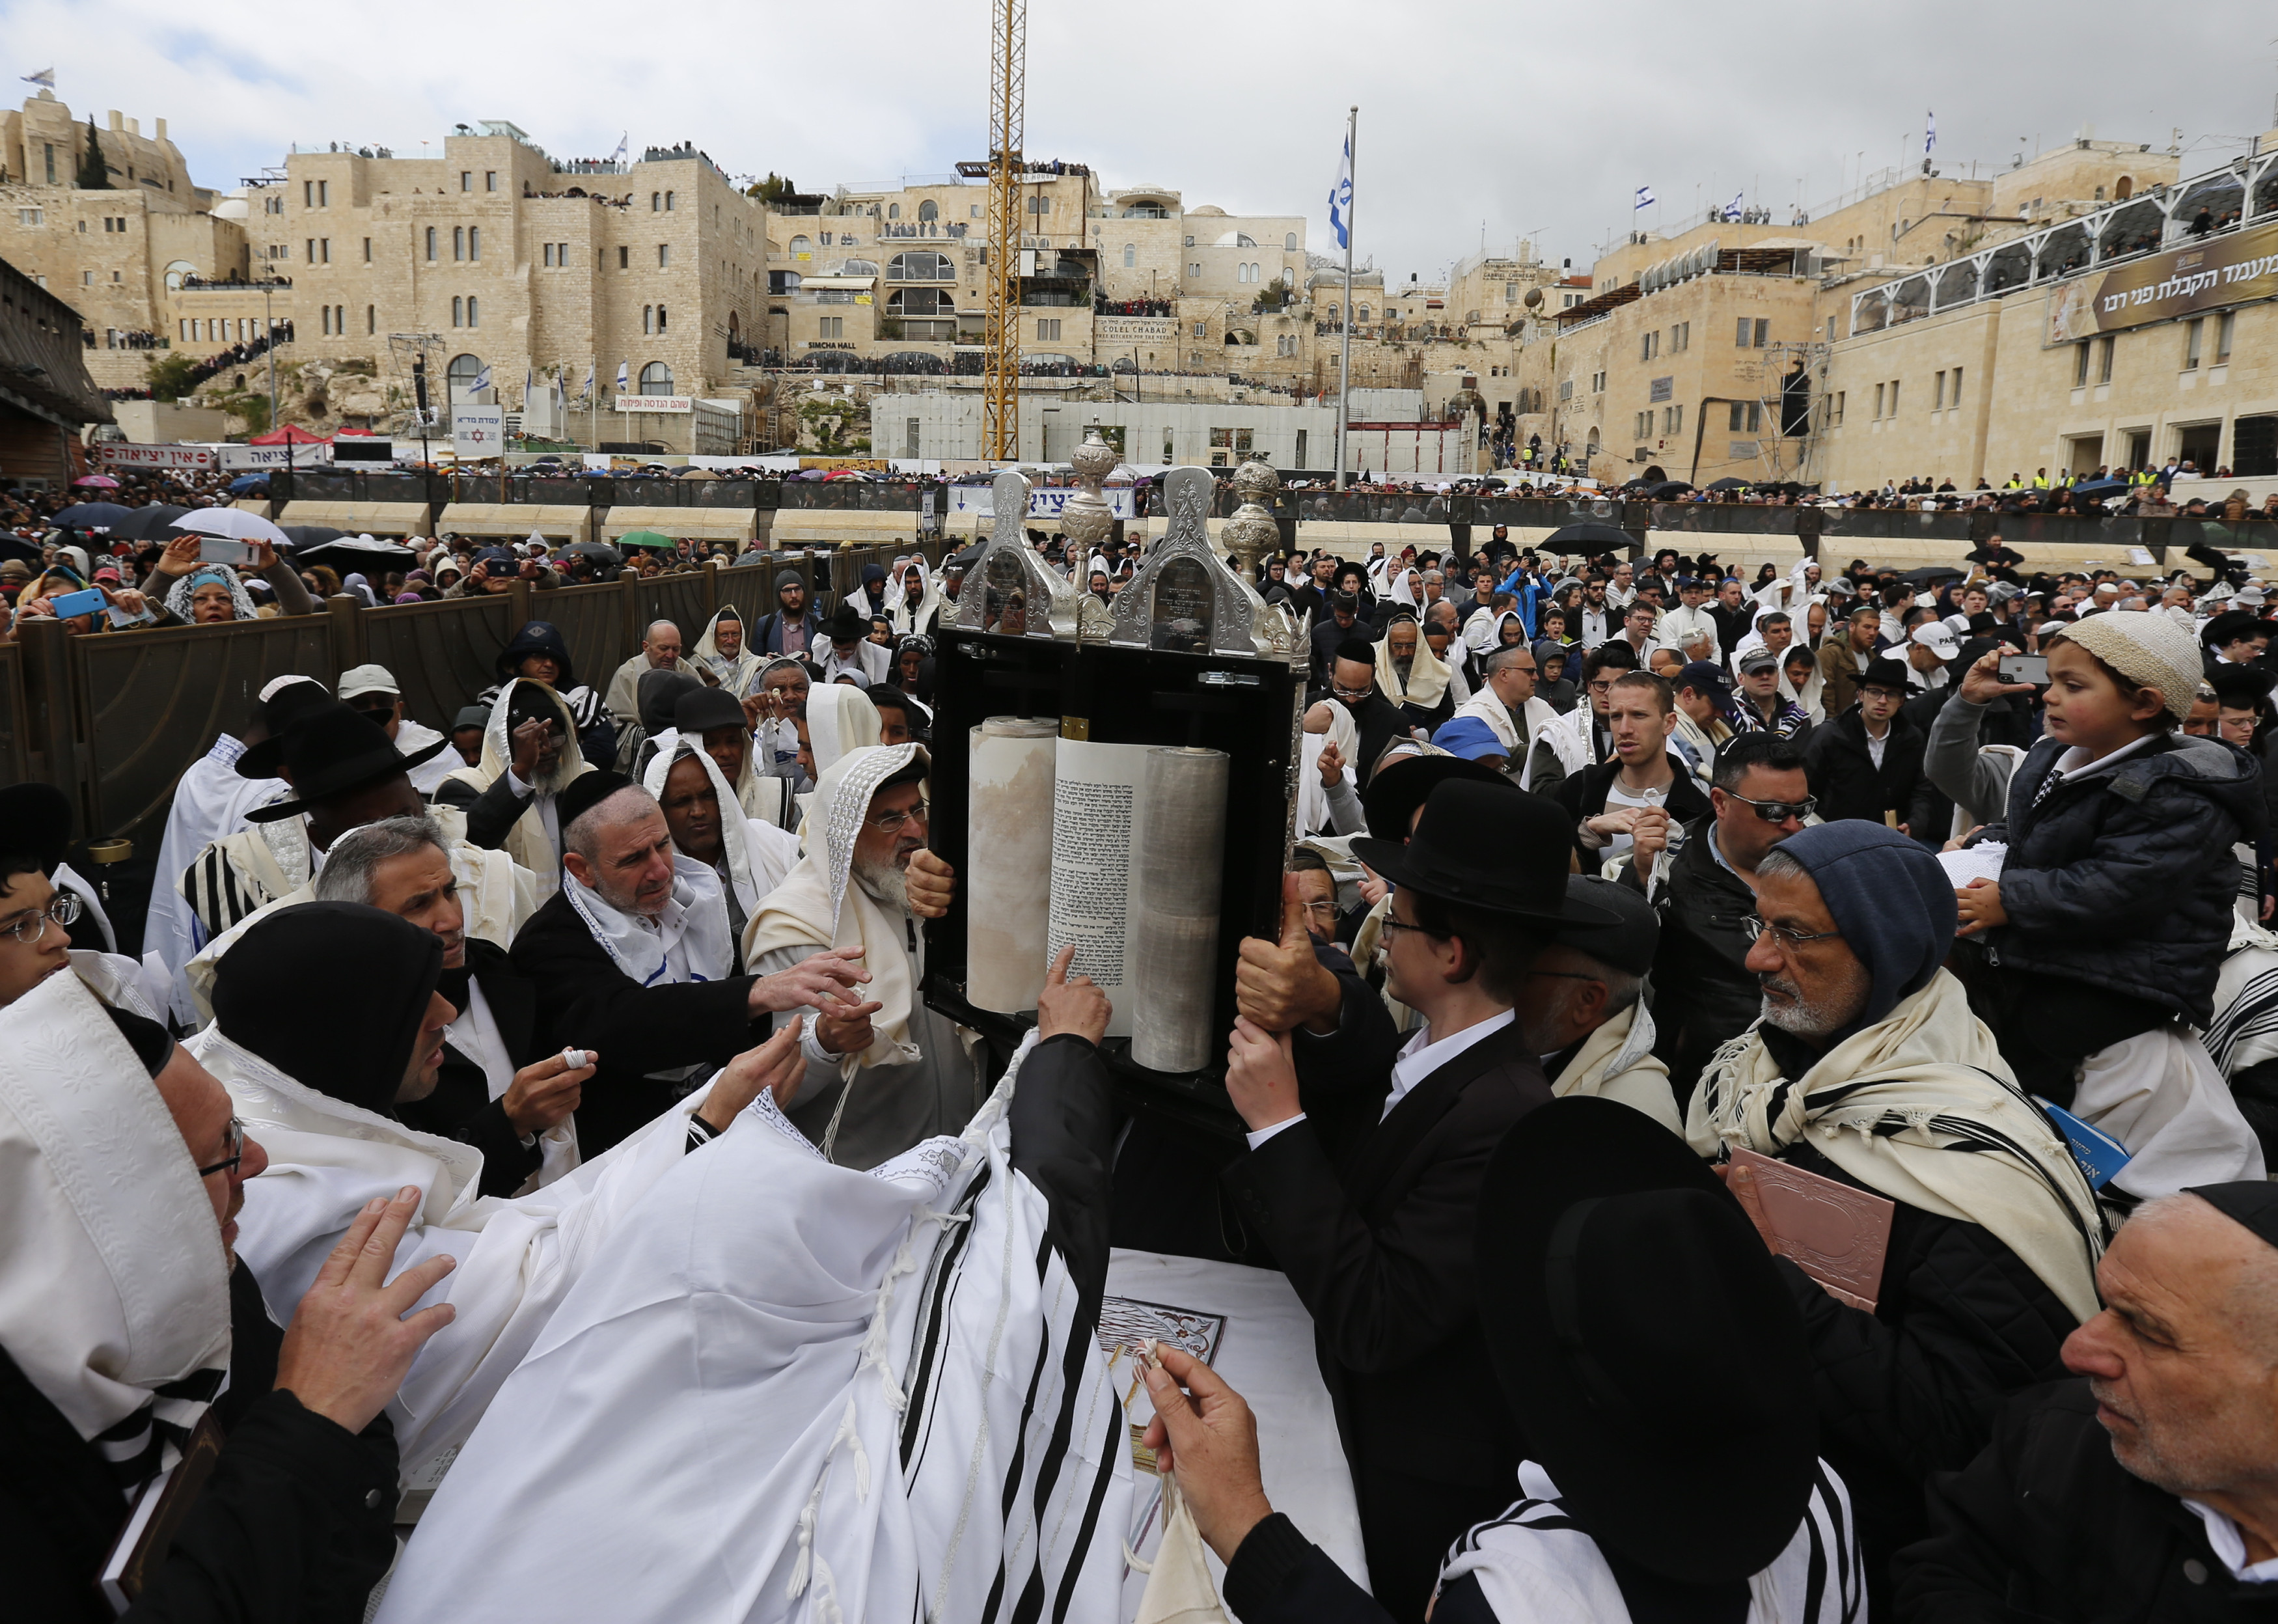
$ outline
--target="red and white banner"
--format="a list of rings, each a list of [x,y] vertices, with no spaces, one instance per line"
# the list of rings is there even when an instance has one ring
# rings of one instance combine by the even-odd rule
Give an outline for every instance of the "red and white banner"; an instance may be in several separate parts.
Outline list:
[[[113,467],[131,468],[210,470],[216,466],[218,452],[211,447],[178,444],[141,445],[115,442],[97,442],[103,461]]]

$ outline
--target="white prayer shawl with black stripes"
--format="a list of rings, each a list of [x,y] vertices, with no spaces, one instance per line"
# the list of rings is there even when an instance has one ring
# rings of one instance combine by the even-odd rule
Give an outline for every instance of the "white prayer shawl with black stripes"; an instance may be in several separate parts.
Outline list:
[[[2200,1038],[2221,1074],[2227,1079],[2278,1056],[2278,936],[2255,923],[2234,917],[2228,954],[2220,973],[2215,998],[2216,1017]]]
[[[1132,1481],[1127,1420],[1065,1262],[1046,1241],[1047,1198],[1011,1164],[1007,1108],[1021,1067],[1016,1064],[962,1137],[930,1138],[869,1173],[829,1165],[763,1095],[720,1139],[685,1158],[595,1257],[460,1454],[405,1552],[378,1616],[379,1624],[731,1620],[1099,1621],[1117,1618]]]
[[[258,823],[217,839],[200,851],[179,877],[176,884],[191,915],[194,951],[202,948],[260,908],[310,884],[315,867],[307,833],[306,813]]]
[[[2023,1094],[1987,1028],[1974,1015],[1960,982],[1941,969],[1923,989],[1899,1002],[1884,1019],[1835,1045],[1800,1077],[1787,1079],[1753,1026],[1712,1055],[1689,1105],[1686,1137],[1700,1154],[1717,1159],[1739,1145],[1771,1157],[1805,1140],[1851,1177],[1892,1200],[1942,1216],[1981,1225],[2008,1248],[2083,1322],[2099,1310],[2094,1272],[2105,1232],[2092,1191],[2046,1116]]]
[[[145,1069],[88,985],[73,973],[52,975],[0,1012],[0,1345],[63,1417],[104,1456],[124,1496],[168,1466],[226,1379],[232,1343],[227,1267],[218,1222],[177,1127]]]
[[[1472,1528],[1452,1548],[1439,1581],[1441,1587],[1468,1574],[1475,1580],[1500,1624],[1570,1624],[1575,1620],[1621,1621],[1632,1616],[1616,1576],[1595,1540],[1575,1521],[1544,1468],[1529,1460],[1519,1467],[1520,1499],[1495,1520]],[[1834,1471],[1822,1461],[1797,1534],[1772,1564],[1748,1578],[1747,1624],[1853,1624],[1868,1617],[1863,1567],[1846,1490]]]

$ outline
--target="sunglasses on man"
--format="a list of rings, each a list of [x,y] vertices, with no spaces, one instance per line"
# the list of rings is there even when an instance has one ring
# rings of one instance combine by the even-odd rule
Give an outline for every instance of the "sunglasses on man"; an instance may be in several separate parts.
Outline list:
[[[1727,796],[1753,808],[1759,818],[1769,823],[1778,824],[1793,819],[1800,820],[1809,817],[1816,810],[1816,798],[1808,795],[1796,801],[1758,800],[1739,795],[1728,790]]]

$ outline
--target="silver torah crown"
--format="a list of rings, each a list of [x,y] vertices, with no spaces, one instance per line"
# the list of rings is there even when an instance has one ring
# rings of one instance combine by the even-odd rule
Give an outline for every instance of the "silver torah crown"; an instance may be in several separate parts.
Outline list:
[[[956,628],[961,631],[1074,640],[1078,629],[1078,593],[1074,586],[1048,565],[1025,538],[1030,484],[1021,473],[1005,469],[992,478],[992,533],[964,577],[957,601]],[[1019,594],[1019,624],[1007,633],[1003,622],[1014,594]]]
[[[1226,565],[1213,549],[1206,525],[1217,480],[1210,469],[1189,466],[1171,469],[1161,480],[1168,526],[1165,536],[1114,601],[1109,644],[1119,647],[1288,660],[1295,646],[1295,627],[1280,608],[1267,605],[1253,587]],[[1158,593],[1166,590],[1185,601],[1158,606]]]

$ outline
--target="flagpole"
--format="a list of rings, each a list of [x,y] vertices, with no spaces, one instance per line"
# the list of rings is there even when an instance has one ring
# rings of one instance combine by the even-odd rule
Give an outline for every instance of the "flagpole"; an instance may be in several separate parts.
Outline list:
[[[1344,294],[1341,327],[1342,342],[1336,456],[1336,489],[1341,492],[1347,488],[1347,443],[1349,419],[1349,372],[1352,327],[1354,320],[1353,287],[1353,198],[1357,189],[1356,185],[1348,188],[1343,219],[1345,241]],[[1357,182],[1357,104],[1349,109],[1348,168]]]

